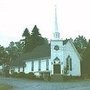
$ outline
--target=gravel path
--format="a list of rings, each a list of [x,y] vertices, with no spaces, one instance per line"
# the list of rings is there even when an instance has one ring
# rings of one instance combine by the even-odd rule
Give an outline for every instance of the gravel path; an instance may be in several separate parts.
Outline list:
[[[28,80],[17,79],[9,78],[4,78],[0,77],[0,84],[4,84],[2,83],[10,85],[14,87],[13,90],[90,90],[90,81],[89,80],[87,81],[82,81],[68,82],[50,82],[42,81]]]

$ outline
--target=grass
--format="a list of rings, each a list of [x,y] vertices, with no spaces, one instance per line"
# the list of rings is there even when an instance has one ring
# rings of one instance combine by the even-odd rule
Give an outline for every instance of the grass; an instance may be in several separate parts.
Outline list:
[[[11,90],[12,88],[12,87],[8,85],[0,84],[0,90]]]

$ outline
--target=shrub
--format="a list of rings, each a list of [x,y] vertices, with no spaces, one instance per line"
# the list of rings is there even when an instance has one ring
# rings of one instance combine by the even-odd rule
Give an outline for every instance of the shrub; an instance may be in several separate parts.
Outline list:
[[[24,72],[20,72],[20,73],[15,72],[10,76],[18,78],[25,78],[25,73]]]
[[[63,76],[63,80],[66,81],[72,81],[75,80],[73,81],[77,80],[81,80],[83,78],[79,76]]]
[[[27,74],[23,73],[25,72],[21,72],[19,73],[15,72],[10,76],[18,78],[23,78],[32,79],[36,79],[36,77],[33,72],[31,72]]]
[[[21,78],[25,78],[25,73],[23,72],[21,72],[17,74],[17,77]]]
[[[26,74],[26,78],[32,79],[36,79],[36,77],[33,72],[29,72],[31,73]]]
[[[13,77],[17,77],[17,74],[19,73],[15,72],[10,75]]]

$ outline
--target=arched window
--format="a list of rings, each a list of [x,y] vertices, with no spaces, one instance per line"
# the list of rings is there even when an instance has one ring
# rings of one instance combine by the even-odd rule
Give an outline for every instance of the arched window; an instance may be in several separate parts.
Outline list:
[[[70,57],[70,71],[72,71],[72,59]]]
[[[72,70],[72,60],[69,54],[68,57],[66,59],[66,66],[67,70],[73,71]]]
[[[66,62],[66,67],[68,71],[69,69],[69,61],[67,57]]]

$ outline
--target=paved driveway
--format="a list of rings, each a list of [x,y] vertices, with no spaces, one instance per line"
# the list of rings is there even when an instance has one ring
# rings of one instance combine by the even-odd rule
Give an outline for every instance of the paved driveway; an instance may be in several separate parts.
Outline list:
[[[24,80],[20,79],[6,78],[1,78],[0,76],[0,83],[8,84],[14,87],[13,90],[90,90],[90,81],[82,81],[68,82],[50,82],[42,81],[38,81],[32,80],[34,81],[30,80]]]

